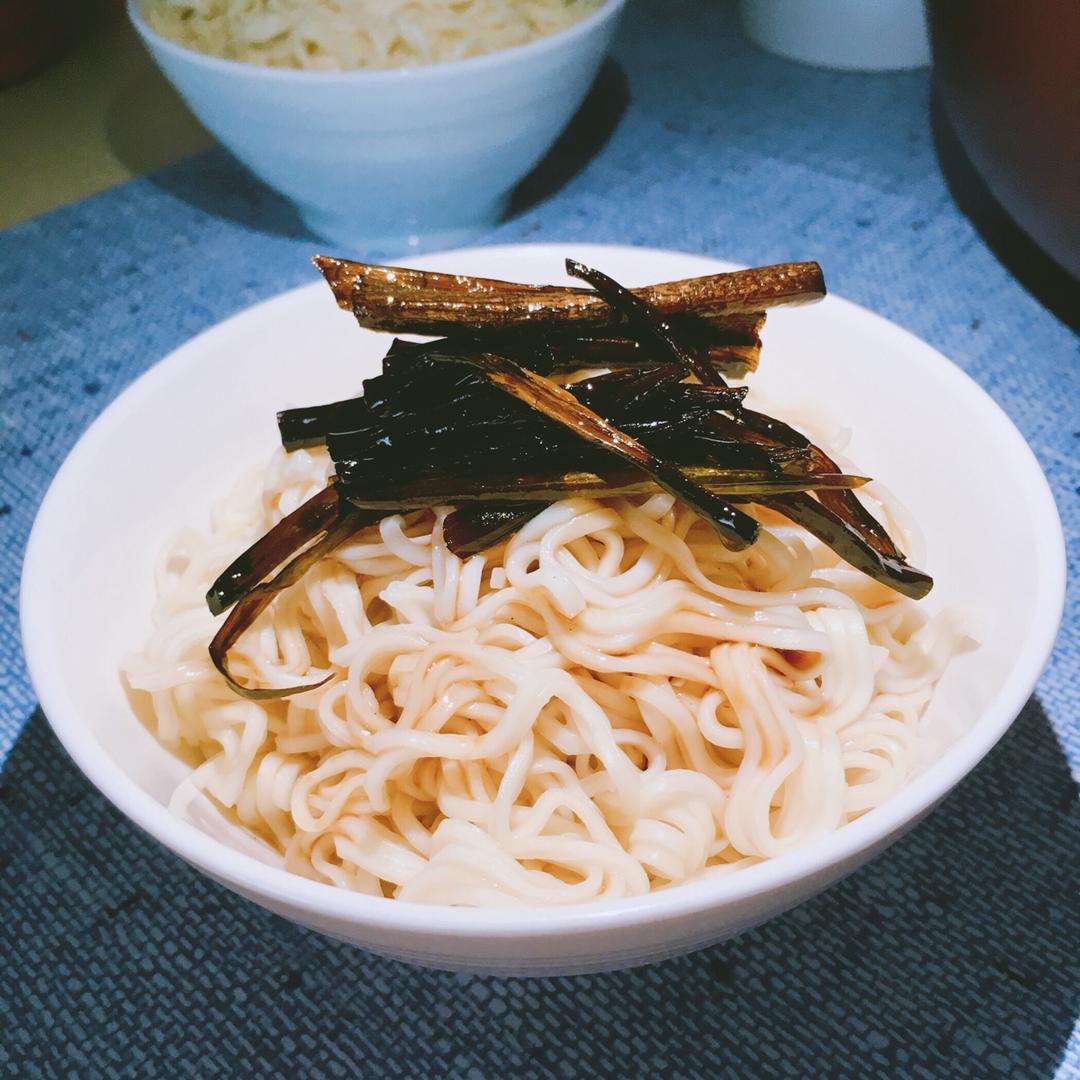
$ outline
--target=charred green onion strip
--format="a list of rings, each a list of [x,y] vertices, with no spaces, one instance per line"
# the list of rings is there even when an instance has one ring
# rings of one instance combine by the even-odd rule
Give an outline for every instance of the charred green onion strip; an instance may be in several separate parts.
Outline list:
[[[607,327],[614,321],[610,307],[593,291],[562,286],[529,286],[490,279],[367,264],[317,255],[313,260],[334,293],[340,307],[351,309],[364,327],[394,332],[437,335],[500,331],[526,327],[592,329]],[[663,317],[690,314],[720,319],[729,315],[756,314],[772,306],[813,301],[825,296],[824,278],[817,262],[784,264],[699,277],[654,285],[633,291]]]
[[[675,334],[684,347],[695,351],[703,363],[723,374],[740,377],[757,368],[762,346],[761,333],[766,321],[765,311],[709,317],[693,315],[673,316],[668,320]],[[633,337],[618,333],[617,328],[566,330],[546,329],[549,360],[543,364],[534,357],[528,366],[540,374],[553,375],[586,367],[618,369],[652,363],[651,354]],[[409,362],[424,349],[424,344],[397,338],[384,359],[384,371],[389,372]],[[491,335],[490,347],[496,352],[499,337],[505,342],[508,334]],[[531,332],[531,326],[515,333],[520,335]]]
[[[844,527],[833,526],[832,532],[841,546],[857,554],[850,546],[851,537],[858,536],[861,542],[889,561],[882,566],[906,565],[904,556],[885,529],[850,491],[834,490],[822,490],[820,500],[826,512]],[[736,418],[753,432],[760,445],[772,447],[785,446],[808,451],[804,467],[817,471],[839,471],[838,466],[824,451],[788,425],[772,417],[740,407]],[[850,562],[848,556],[834,547],[837,552]]]
[[[580,402],[564,388],[504,357],[488,353],[475,353],[463,356],[445,355],[446,360],[466,363],[480,371],[497,388],[528,405],[588,441],[646,472],[666,490],[682,500],[716,529],[723,542],[735,551],[745,548],[757,539],[759,528],[755,520],[694,481],[683,468],[659,457]]]
[[[386,446],[415,435],[418,441],[442,437],[458,442],[478,425],[496,434],[502,447],[541,430],[552,436],[559,431],[550,420],[500,393],[475,374],[464,378],[449,365],[441,364],[423,378],[424,387],[435,399],[421,408],[410,408],[418,387],[401,373],[365,380],[365,396],[330,404],[289,409],[278,414],[279,433],[286,450],[321,444],[334,435],[349,439],[349,447],[378,443]],[[680,383],[684,373],[673,364],[629,368],[566,385],[576,398],[598,411],[616,410],[609,418],[633,416],[636,423],[646,426],[663,422],[682,427],[694,413],[739,404],[746,392],[745,388],[732,388],[713,394],[705,388]],[[645,401],[649,407],[639,416],[636,410]],[[439,342],[440,351],[448,347]]]
[[[246,686],[235,678],[229,669],[228,654],[242,635],[268,607],[280,592],[296,583],[324,557],[366,525],[374,523],[384,516],[384,512],[367,511],[345,504],[336,498],[335,518],[318,531],[318,540],[288,562],[269,581],[254,586],[236,604],[209,644],[209,654],[213,664],[236,694],[252,700],[269,700],[300,694],[323,686],[333,676],[329,676],[317,682],[281,688],[262,688]]]
[[[339,494],[332,483],[284,518],[229,565],[214,582],[206,595],[207,606],[213,615],[221,614],[238,601],[326,528],[334,523],[340,515]]]
[[[585,281],[608,303],[612,310],[622,315],[643,347],[650,345],[672,362],[698,378],[702,384],[724,384],[719,375],[692,351],[685,348],[677,339],[670,324],[654,312],[647,301],[605,274],[572,259],[565,259],[565,267],[567,274]]]
[[[289,451],[325,444],[327,433],[340,430],[352,430],[370,418],[369,407],[362,396],[328,404],[284,410],[277,414],[279,432],[283,447]]]
[[[661,483],[638,469],[614,469],[600,473],[589,470],[525,474],[492,474],[472,472],[454,477],[444,476],[380,485],[378,480],[359,481],[349,486],[347,497],[354,505],[385,511],[478,502],[509,503],[532,504],[531,513],[538,513],[537,502],[552,502],[576,496],[599,498],[645,496],[666,489]],[[839,473],[783,475],[761,470],[724,469],[706,465],[691,465],[680,469],[686,478],[712,494],[746,497],[834,489],[853,489],[869,482],[867,477]]]
[[[868,576],[913,599],[921,599],[929,593],[933,584],[932,576],[911,566],[901,557],[890,556],[877,550],[856,527],[838,516],[811,495],[804,493],[792,493],[780,495],[755,497],[756,501],[779,512],[817,537],[848,563]]]
[[[473,503],[451,513],[443,520],[443,538],[447,545],[458,557],[465,558],[488,549],[512,533],[516,532],[539,512],[537,504],[501,504]]]

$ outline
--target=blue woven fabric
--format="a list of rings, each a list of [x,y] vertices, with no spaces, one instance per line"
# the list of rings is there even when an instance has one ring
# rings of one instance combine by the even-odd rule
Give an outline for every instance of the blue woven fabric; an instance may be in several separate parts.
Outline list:
[[[958,362],[999,401],[1031,443],[1053,485],[1069,539],[1070,594],[1063,631],[1037,694],[1005,741],[930,820],[867,869],[796,911],[725,946],[634,973],[517,983],[419,972],[326,941],[265,914],[197,876],[129,827],[72,768],[36,711],[17,643],[17,579],[22,550],[40,497],[63,457],[97,412],[139,373],[189,336],[250,303],[310,279],[313,244],[290,209],[217,150],[0,234],[0,754],[0,893],[3,897],[0,1070],[20,1075],[344,1075],[457,1077],[618,1075],[729,1076],[1080,1076],[1080,1039],[1070,1037],[1077,1005],[1077,801],[1073,779],[1080,771],[1080,467],[1080,369],[1074,337],[1009,277],[954,206],[939,174],[928,134],[926,73],[868,77],[815,71],[762,55],[743,43],[730,6],[639,0],[584,120],[488,241],[555,240],[635,243],[703,252],[753,264],[812,257],[825,264],[831,288],[910,328]]]

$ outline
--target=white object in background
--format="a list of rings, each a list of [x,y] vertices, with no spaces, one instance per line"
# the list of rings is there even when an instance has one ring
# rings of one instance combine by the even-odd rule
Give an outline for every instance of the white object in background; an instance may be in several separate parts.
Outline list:
[[[847,70],[882,71],[918,68],[930,64],[930,52],[923,0],[741,0],[742,22],[748,37],[763,49],[784,57],[816,66]]]
[[[207,129],[259,178],[294,202],[307,226],[342,248],[341,254],[385,254],[434,249],[464,243],[493,226],[502,215],[512,188],[535,166],[562,131],[586,95],[605,56],[625,0],[607,0],[596,11],[562,31],[523,45],[463,60],[404,69],[331,72],[277,68],[220,59],[185,48],[154,32],[141,16],[137,0],[128,0],[128,15],[162,71]]]
[[[936,688],[926,722],[959,726],[960,735],[900,792],[854,822],[798,850],[734,873],[697,879],[643,896],[560,907],[477,909],[432,906],[363,895],[302,878],[250,855],[251,841],[222,818],[212,827],[179,819],[167,809],[170,795],[191,769],[156,740],[123,690],[119,669],[124,656],[142,648],[150,629],[154,562],[165,541],[184,525],[202,527],[212,506],[248,466],[264,462],[278,441],[274,415],[284,405],[344,398],[377,369],[388,337],[359,329],[320,282],[283,294],[227,320],[183,345],[126,389],[83,435],[56,476],[39,510],[24,560],[20,614],[28,669],[48,721],[80,769],[129,819],[209,877],[286,918],[381,954],[431,967],[520,975],[549,975],[608,970],[659,960],[724,939],[781,913],[849,873],[916,823],[990,751],[1026,702],[1049,653],[1061,617],[1065,584],[1064,540],[1053,497],[1030,449],[1005,414],[978,385],[934,349],[894,324],[834,295],[813,306],[769,313],[769,358],[752,380],[779,412],[821,399],[852,424],[851,455],[868,474],[884,478],[926,534],[936,585],[924,604],[930,612],[947,605],[987,612],[981,647],[954,659]],[[562,262],[568,254],[633,285],[735,269],[701,256],[613,246],[562,244],[477,248],[420,259],[430,269],[541,283],[565,281]]]

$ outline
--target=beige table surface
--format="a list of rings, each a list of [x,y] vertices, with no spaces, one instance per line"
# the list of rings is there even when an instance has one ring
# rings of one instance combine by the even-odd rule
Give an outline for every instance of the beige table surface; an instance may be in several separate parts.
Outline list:
[[[113,12],[59,61],[21,83],[0,90],[0,229],[77,200],[206,148],[212,141],[157,70],[124,16]]]

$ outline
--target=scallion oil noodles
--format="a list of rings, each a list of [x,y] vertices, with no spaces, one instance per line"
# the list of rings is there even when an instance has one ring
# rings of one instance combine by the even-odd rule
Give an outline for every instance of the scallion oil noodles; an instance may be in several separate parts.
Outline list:
[[[177,809],[204,795],[276,851],[290,871],[359,892],[428,903],[467,905],[556,904],[632,896],[705,874],[725,873],[805,844],[882,803],[907,781],[919,757],[922,715],[937,679],[963,639],[961,623],[948,612],[929,620],[915,603],[851,568],[802,529],[765,510],[751,509],[764,526],[756,544],[737,553],[718,543],[714,530],[667,493],[620,500],[573,498],[554,503],[490,551],[460,560],[442,543],[442,509],[390,515],[344,544],[278,598],[232,650],[233,672],[272,688],[332,675],[319,689],[282,700],[247,701],[232,692],[206,655],[215,624],[202,599],[210,582],[240,549],[324,486],[333,466],[324,451],[277,452],[261,481],[251,476],[217,509],[208,534],[184,532],[162,558],[152,637],[126,670],[130,684],[150,694],[159,739],[200,762],[173,800]],[[887,499],[875,504],[896,537],[917,544]]]

